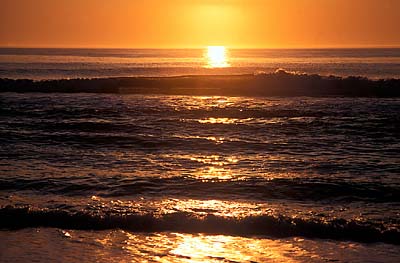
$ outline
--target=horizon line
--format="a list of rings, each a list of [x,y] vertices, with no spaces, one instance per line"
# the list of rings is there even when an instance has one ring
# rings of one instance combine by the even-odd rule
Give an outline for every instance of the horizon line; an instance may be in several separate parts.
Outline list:
[[[162,50],[166,50],[203,49],[207,48],[209,46],[199,46],[177,47],[153,47],[151,46],[147,47],[119,46],[68,46],[56,45],[50,46],[42,45],[0,45],[1,49],[11,48],[20,49],[129,49],[156,50],[154,49]],[[249,49],[259,50],[266,49],[284,50],[287,49],[350,49],[382,49],[380,48],[396,49],[400,48],[400,44],[398,45],[353,45],[327,46],[285,46],[277,47],[279,46],[261,47],[250,47],[242,46],[244,47],[234,46],[230,47],[229,45],[214,45],[217,46],[223,46],[230,50]]]

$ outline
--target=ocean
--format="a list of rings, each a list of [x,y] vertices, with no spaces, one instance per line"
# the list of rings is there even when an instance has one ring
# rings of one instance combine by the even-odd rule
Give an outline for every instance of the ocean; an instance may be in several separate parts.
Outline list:
[[[231,50],[218,48],[202,50],[50,49],[21,49],[1,48],[0,54],[0,182],[0,262],[325,262],[400,262],[400,99],[398,91],[400,75],[400,49]],[[276,93],[261,93],[259,89],[274,89]],[[107,85],[121,85],[125,88],[107,89]],[[321,92],[326,84],[335,92]],[[295,87],[282,93],[283,84]],[[256,91],[250,88],[254,83],[258,85]],[[125,85],[135,85],[134,91]]]
[[[10,78],[19,79],[24,78],[37,80],[52,79],[145,76],[169,76],[219,74],[223,75],[265,72],[273,72],[277,69],[281,68],[288,71],[303,72],[310,74],[335,75],[340,76],[361,76],[371,78],[400,78],[400,48],[372,49],[252,49],[227,49],[221,50],[213,49],[110,49],[29,49],[0,48],[0,78]]]

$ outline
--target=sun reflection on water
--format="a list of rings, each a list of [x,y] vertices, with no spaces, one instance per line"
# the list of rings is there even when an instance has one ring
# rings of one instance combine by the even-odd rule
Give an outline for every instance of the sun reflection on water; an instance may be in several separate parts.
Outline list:
[[[239,158],[235,156],[206,155],[182,155],[175,157],[189,160],[196,163],[196,165],[202,165],[195,170],[191,172],[191,177],[205,181],[212,181],[235,180],[241,180],[245,178],[233,172],[230,166],[239,164]],[[222,139],[220,138],[216,140],[216,143],[223,143],[223,141],[217,141]]]
[[[223,46],[209,46],[208,45],[207,50],[205,57],[207,61],[207,67],[212,68],[220,68],[229,67],[227,49]]]
[[[249,216],[272,215],[275,213],[275,209],[273,209],[269,206],[263,206],[259,204],[255,203],[249,203],[228,201],[216,200],[213,199],[209,200],[185,199],[163,199],[160,204],[162,208],[160,212],[162,214],[168,214],[177,212],[181,212],[193,214],[200,217],[210,215],[221,217],[243,218]]]
[[[116,243],[122,242],[124,251],[129,255],[137,260],[141,259],[141,262],[184,262],[188,263],[205,262],[303,262],[295,258],[321,259],[318,256],[305,250],[298,245],[302,241],[295,239],[284,241],[265,239],[249,238],[219,235],[190,234],[176,233],[156,233],[149,235],[133,234],[128,232],[122,231],[125,236],[125,241],[119,240]]]
[[[211,166],[204,169],[199,170],[198,172],[194,173],[194,178],[199,179],[203,181],[207,181],[211,182],[215,181],[232,180],[233,180],[235,176],[234,175],[230,169],[219,168],[217,167]]]
[[[281,262],[297,262],[283,254],[284,250],[281,248],[278,249],[273,246],[273,242],[267,242],[267,240],[262,240],[242,238],[220,235],[199,235],[175,234],[182,240],[175,249],[171,250],[170,253],[177,256],[186,258],[185,262],[204,262],[205,259],[208,262],[252,262],[266,259]],[[290,244],[286,249],[293,248]]]
[[[198,122],[202,124],[239,124],[249,122],[253,119],[251,118],[240,119],[236,118],[217,118],[212,117],[204,119],[199,119]]]

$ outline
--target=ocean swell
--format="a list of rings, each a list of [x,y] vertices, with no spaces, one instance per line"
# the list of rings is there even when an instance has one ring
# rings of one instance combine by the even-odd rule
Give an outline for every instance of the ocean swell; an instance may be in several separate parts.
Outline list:
[[[126,77],[112,78],[78,79],[47,80],[39,81],[24,79],[15,80],[11,79],[0,79],[0,92],[42,92],[51,93],[55,92],[68,93],[106,93],[129,94],[154,94],[177,95],[255,96],[302,96],[325,97],[333,96],[348,97],[400,97],[400,79],[373,80],[361,77],[343,77],[302,74],[280,70],[273,73],[252,74],[240,75],[208,75],[169,77]]]
[[[258,200],[306,200],[319,201],[328,200],[332,202],[366,201],[376,203],[385,203],[400,202],[400,191],[399,187],[382,184],[363,182],[356,182],[336,181],[320,178],[281,178],[269,179],[257,178],[242,180],[209,180],[186,177],[156,178],[126,178],[115,176],[100,179],[89,176],[29,179],[25,178],[14,178],[0,179],[0,191],[26,191],[51,194],[60,194],[68,196],[87,196],[93,195],[105,197],[131,197],[144,195],[153,196],[175,196],[177,192],[182,197],[199,198],[203,197],[221,199],[235,197],[239,199]]]

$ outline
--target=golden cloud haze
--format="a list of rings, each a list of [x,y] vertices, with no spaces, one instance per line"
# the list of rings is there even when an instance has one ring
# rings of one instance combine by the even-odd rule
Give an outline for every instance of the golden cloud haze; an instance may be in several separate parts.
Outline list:
[[[400,8],[400,1],[393,0],[242,0],[128,0],[0,0],[0,46],[84,47],[165,47],[199,47],[211,45],[222,45],[232,47],[340,47],[350,46],[400,46],[400,36],[398,28],[400,21],[398,14]]]

